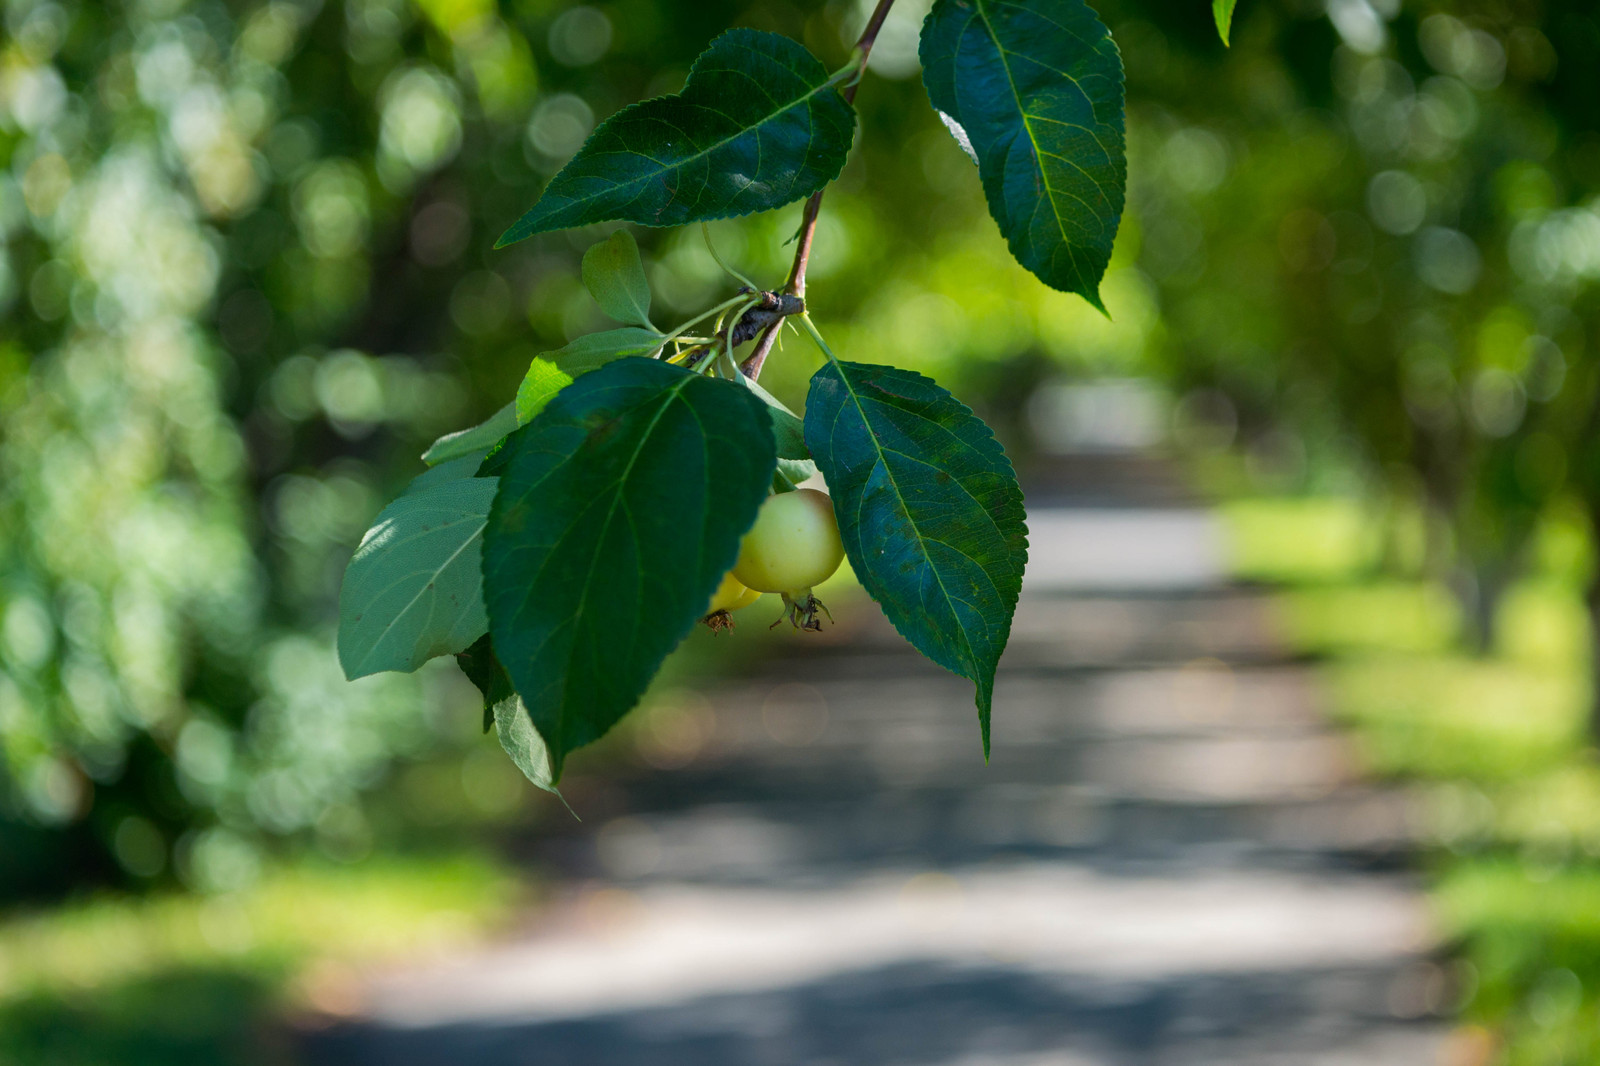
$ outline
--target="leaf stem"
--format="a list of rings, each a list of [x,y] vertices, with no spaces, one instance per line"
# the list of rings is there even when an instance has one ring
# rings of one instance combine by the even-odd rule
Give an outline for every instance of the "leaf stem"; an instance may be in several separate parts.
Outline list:
[[[830,362],[838,362],[837,357],[823,338],[811,320],[809,314],[800,314],[799,318],[803,326],[813,340]]]
[[[724,312],[728,309],[748,299],[747,294],[739,294],[722,303],[715,306],[682,324],[663,338],[663,349],[667,343],[677,339],[687,332],[693,326],[706,319]]]
[[[783,291],[804,298],[806,277],[824,189],[813,194],[805,203],[794,259]],[[895,0],[879,0],[856,43],[853,54],[855,77],[839,91],[846,101],[852,104],[872,49]],[[776,340],[781,321],[768,328],[741,368],[752,379],[758,377],[763,363]]]
[[[714,260],[723,271],[752,291],[759,291],[760,287],[744,275],[731,267],[723,260],[714,245],[708,222],[702,222],[701,227],[707,248]]]

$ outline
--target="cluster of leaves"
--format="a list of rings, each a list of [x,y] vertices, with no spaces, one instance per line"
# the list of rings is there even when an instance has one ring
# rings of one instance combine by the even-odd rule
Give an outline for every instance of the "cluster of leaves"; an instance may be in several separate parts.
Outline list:
[[[765,497],[819,471],[831,489],[843,543],[858,578],[904,636],[934,661],[974,681],[985,753],[995,670],[1008,636],[1028,551],[1021,493],[1010,463],[986,425],[944,389],[912,371],[829,358],[813,378],[803,421],[766,394],[732,359],[740,322],[762,296],[749,289],[668,333],[652,323],[650,291],[631,236],[620,230],[585,254],[582,278],[601,308],[622,325],[535,358],[514,402],[481,426],[441,439],[424,458],[434,466],[381,514],[351,563],[341,604],[340,656],[349,676],[415,668],[430,657],[454,652],[486,696],[486,719],[530,779],[551,788],[569,751],[600,737],[637,703],[662,661],[704,614]],[[930,102],[976,165],[989,207],[1015,258],[1045,283],[1101,306],[1098,291],[1121,217],[1126,176],[1121,59],[1107,31],[1082,0],[937,0],[923,28],[920,50]],[[604,122],[500,244],[556,229],[618,221],[664,227],[770,210],[819,194],[842,171],[856,126],[849,88],[863,71],[870,35],[843,69],[832,73],[799,43],[776,34],[740,29],[722,34],[696,61],[681,92],[626,108]],[[728,315],[729,325],[701,338],[689,331],[711,314]],[[790,290],[803,292],[804,258],[798,258]]]

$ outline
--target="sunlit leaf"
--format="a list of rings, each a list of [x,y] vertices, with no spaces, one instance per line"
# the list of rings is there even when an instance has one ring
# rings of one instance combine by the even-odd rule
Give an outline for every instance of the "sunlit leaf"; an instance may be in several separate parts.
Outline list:
[[[495,655],[491,638],[486,634],[456,657],[464,674],[477,686],[484,698],[484,732],[494,729],[501,745],[524,776],[538,788],[560,795],[555,787],[547,748],[535,729],[503,666]]]
[[[987,426],[954,397],[925,376],[891,367],[840,361],[827,363],[813,376],[805,419],[806,438],[832,495],[846,554],[858,578],[902,635],[933,661],[974,681],[985,755],[989,749],[989,725],[995,669],[1008,638],[1027,557],[1027,534],[1022,496],[1011,463]]]
[[[486,451],[497,443],[517,425],[515,404],[507,404],[479,425],[443,436],[434,442],[422,455],[423,460],[431,465]]]
[[[608,220],[623,220],[651,226],[669,226],[769,210],[809,196],[839,175],[852,141],[855,113],[829,80],[829,71],[799,43],[777,34],[737,28],[721,35],[696,59],[681,93],[648,100],[623,109],[602,124],[578,153],[552,180],[534,206],[498,240],[500,247],[539,233]]]
[[[1098,289],[1109,261],[1124,205],[1126,178],[1123,75],[1120,55],[1105,28],[1083,0],[937,0],[923,28],[920,51],[924,81],[934,107],[968,137],[990,210],[1016,259],[1051,287],[1081,295],[1103,311]]]
[[[1220,37],[1225,45],[1231,45],[1230,38],[1231,26],[1236,0],[1213,0],[1213,14]]]
[[[517,425],[522,425],[532,420],[562,388],[571,383],[572,377],[547,359],[540,357],[532,360],[530,367],[518,389],[515,402]]]
[[[606,240],[591,246],[583,257],[581,271],[585,286],[604,312],[610,317],[625,324],[654,329],[649,317],[651,293],[637,245],[632,235],[625,230],[619,230]]]
[[[399,497],[379,514],[349,563],[341,592],[337,652],[347,677],[353,679],[386,670],[412,671],[434,656],[464,651],[486,631],[487,621],[481,591],[480,562],[484,524],[497,488],[495,479],[468,477],[439,481]]]
[[[706,612],[713,592],[737,556],[739,542],[768,491],[776,462],[771,423],[761,402],[746,389],[654,360],[628,358],[581,377],[561,392],[532,422],[511,434],[497,459],[503,476],[485,536],[483,571],[493,643],[549,752],[556,777],[567,752],[598,738],[635,705],[662,661]]]

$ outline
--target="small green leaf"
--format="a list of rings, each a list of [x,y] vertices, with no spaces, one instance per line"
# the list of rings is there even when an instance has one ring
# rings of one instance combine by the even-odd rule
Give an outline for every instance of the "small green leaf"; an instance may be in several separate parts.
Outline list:
[[[934,662],[974,681],[985,755],[989,752],[989,725],[995,668],[1007,642],[1028,552],[1022,494],[1009,461],[987,426],[953,396],[925,376],[890,367],[839,361],[826,364],[812,377],[805,422],[806,438],[831,492],[845,550],[858,578],[902,635]]]
[[[852,143],[855,113],[831,82],[828,70],[799,43],[777,34],[737,28],[721,35],[695,60],[682,92],[626,107],[602,123],[578,153],[549,183],[538,202],[498,240],[498,248],[539,233],[609,220],[624,220],[651,226],[671,226],[768,210],[805,198],[838,177]]]
[[[510,699],[493,705],[493,714],[497,737],[502,747],[525,777],[538,788],[559,795],[548,749],[532,722],[520,698],[514,695]]]
[[[422,459],[430,465],[489,450],[517,425],[514,404],[508,404],[479,425],[443,436],[434,442],[422,455]]]
[[[543,354],[540,358],[548,360],[570,377],[576,377],[618,359],[633,356],[651,356],[661,348],[664,340],[662,335],[654,330],[635,327],[625,327],[580,336],[561,349]]]
[[[777,473],[785,488],[796,487],[817,473],[817,468],[805,443],[803,423],[789,408],[770,394],[753,379],[742,375],[740,379],[765,405],[773,426],[778,458]]]
[[[544,358],[540,357],[534,359],[518,390],[515,402],[517,425],[525,425],[542,410],[556,394],[573,380],[572,376],[558,368],[555,364]]]
[[[1231,26],[1236,0],[1213,0],[1213,14],[1219,34],[1225,46],[1231,46],[1230,38]]]
[[[656,360],[626,358],[580,378],[559,393],[536,419],[509,436],[497,462],[504,475],[486,529],[483,574],[493,643],[548,750],[556,778],[568,752],[601,736],[637,703],[662,661],[706,611],[715,588],[737,557],[739,542],[766,496],[775,466],[775,445],[765,408],[748,390]]]
[[[462,477],[435,483],[400,496],[381,512],[350,561],[341,591],[338,654],[347,678],[354,679],[384,670],[413,671],[433,656],[461,652],[485,632],[487,626],[480,573],[481,537],[497,484],[493,479]]]
[[[1120,54],[1105,28],[1083,0],[937,0],[922,30],[920,51],[929,98],[951,128],[964,131],[977,161],[987,203],[1014,257],[1049,286],[1080,295],[1104,312],[1098,288],[1107,267],[1124,206],[1126,175],[1123,74]]]
[[[585,286],[605,313],[616,321],[655,330],[649,316],[651,293],[637,245],[632,235],[625,230],[619,230],[609,238],[590,247],[582,259],[582,276]]]
[[[484,696],[484,731],[496,730],[497,738],[514,763],[535,786],[560,796],[552,777],[547,749],[535,730],[503,666],[495,655],[491,638],[486,634],[456,657],[463,672]]]

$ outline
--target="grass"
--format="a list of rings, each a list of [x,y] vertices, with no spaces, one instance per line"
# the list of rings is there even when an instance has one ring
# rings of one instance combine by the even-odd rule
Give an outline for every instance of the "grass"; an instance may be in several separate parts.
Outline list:
[[[1346,499],[1302,500],[1247,499],[1223,506],[1240,578],[1273,583],[1280,630],[1294,651],[1317,659],[1329,711],[1349,728],[1357,751],[1373,774],[1413,782],[1430,800],[1434,911],[1463,968],[1463,1033],[1488,1033],[1489,1061],[1508,1066],[1572,1066],[1600,1062],[1600,767],[1587,736],[1589,626],[1571,565],[1513,588],[1498,611],[1494,654],[1474,658],[1459,649],[1460,616],[1448,591],[1439,583],[1380,576],[1381,551],[1360,506]]]
[[[218,896],[103,897],[0,920],[0,1062],[41,1066],[273,1066],[293,1060],[280,1019],[285,1011],[340,1012],[347,1003],[353,968],[387,958],[439,951],[481,933],[506,917],[519,891],[511,877],[481,859],[455,858],[435,861],[382,859],[355,866],[303,865],[278,869],[250,888]]]

